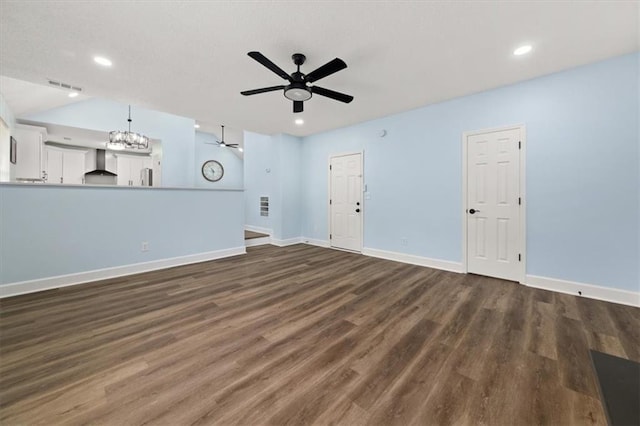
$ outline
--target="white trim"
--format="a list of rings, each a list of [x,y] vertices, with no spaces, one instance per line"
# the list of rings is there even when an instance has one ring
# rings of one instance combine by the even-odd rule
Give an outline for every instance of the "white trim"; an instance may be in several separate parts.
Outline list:
[[[245,230],[260,233],[266,234],[271,236],[272,234],[272,230],[268,228],[266,228],[255,226],[249,225],[245,225],[244,228]]]
[[[458,273],[463,273],[462,263],[449,261],[428,258],[420,256],[382,250],[368,248],[364,248],[362,252],[363,255],[411,264]]]
[[[329,241],[325,240],[314,239],[305,237],[302,238],[302,242],[306,244],[325,248],[330,248],[330,244]]]
[[[163,269],[239,255],[247,253],[245,246],[226,249],[152,261],[87,271],[70,274],[0,285],[0,298],[7,297],[53,289],[123,276]]]
[[[328,165],[327,169],[330,171],[327,175],[328,187],[327,200],[328,210],[328,243],[330,248],[339,248],[332,246],[330,236],[332,232],[331,215],[331,205],[329,201],[331,197],[331,161],[333,158],[360,154],[361,186],[361,194],[360,223],[361,221],[360,241],[358,253],[362,253],[364,242],[364,216],[366,212],[366,207],[364,197],[365,180],[364,179],[364,150],[359,151],[346,152],[330,155],[328,159]]]
[[[521,199],[520,218],[520,246],[519,251],[522,256],[520,264],[520,274],[519,282],[524,285],[526,276],[526,205],[526,145],[526,128],[525,124],[517,124],[515,125],[484,129],[480,130],[463,132],[462,137],[462,265],[462,272],[468,273],[467,244],[467,193],[468,189],[467,180],[467,168],[468,156],[467,141],[468,137],[475,135],[516,129],[520,129],[520,136],[521,148],[519,151],[519,190]]]
[[[277,239],[272,237],[271,240],[271,244],[272,244],[279,247],[283,247],[291,245],[298,244],[303,242],[303,238],[302,237],[298,237],[281,240],[282,239]]]
[[[615,303],[638,307],[640,307],[640,293],[617,289],[604,287],[583,283],[545,277],[530,275],[526,275],[526,286],[562,293]]]

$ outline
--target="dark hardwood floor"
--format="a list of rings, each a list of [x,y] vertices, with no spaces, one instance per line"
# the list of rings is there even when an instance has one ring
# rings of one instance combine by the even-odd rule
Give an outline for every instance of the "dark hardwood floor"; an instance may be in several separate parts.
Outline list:
[[[252,239],[268,237],[270,236],[267,234],[255,232],[253,231],[245,230],[244,233],[245,240]]]
[[[467,424],[508,425],[545,424],[606,424],[588,352],[590,348],[640,362],[640,309],[543,291],[491,278],[451,273],[304,245],[285,247],[262,246],[248,249],[247,255],[0,300],[0,424],[148,424],[171,425],[194,424],[337,424],[350,425]]]

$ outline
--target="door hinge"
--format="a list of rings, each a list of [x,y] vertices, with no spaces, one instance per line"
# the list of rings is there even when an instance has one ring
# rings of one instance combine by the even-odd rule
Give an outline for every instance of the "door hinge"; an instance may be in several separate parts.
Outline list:
[[[331,198],[329,203],[331,206],[332,202],[332,201]]]
[[[329,169],[332,170],[332,165],[331,166],[330,164]]]
[[[332,234],[330,234],[330,239],[332,239]]]
[[[518,257],[518,261],[521,261],[521,254],[519,254]]]
[[[518,149],[521,149],[521,141],[519,141],[518,144]]]
[[[519,197],[518,200],[518,204],[521,205],[521,197]]]

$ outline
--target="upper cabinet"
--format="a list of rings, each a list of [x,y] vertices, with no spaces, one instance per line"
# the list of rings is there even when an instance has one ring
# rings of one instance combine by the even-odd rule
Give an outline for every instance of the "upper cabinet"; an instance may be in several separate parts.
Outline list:
[[[17,125],[14,130],[13,135],[16,140],[17,152],[15,170],[15,179],[19,181],[42,181],[44,177],[43,141],[46,136],[46,129],[34,126]]]

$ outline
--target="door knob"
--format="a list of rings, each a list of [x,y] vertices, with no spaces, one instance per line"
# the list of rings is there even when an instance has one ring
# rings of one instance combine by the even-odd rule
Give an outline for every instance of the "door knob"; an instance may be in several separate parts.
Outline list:
[[[470,210],[469,208],[469,213],[473,215],[474,214],[477,212],[481,212],[478,210],[476,210],[472,208]]]
[[[359,213],[360,211],[360,209],[358,208],[354,211]]]

